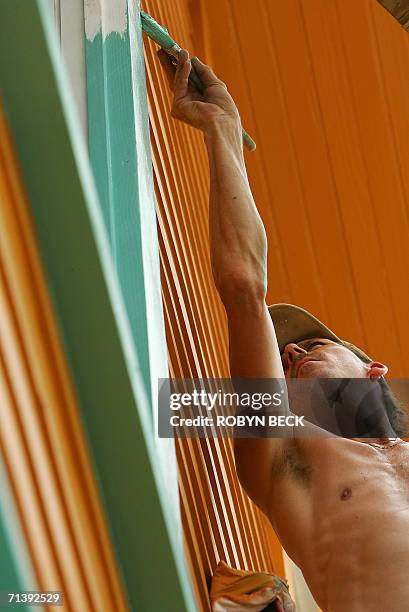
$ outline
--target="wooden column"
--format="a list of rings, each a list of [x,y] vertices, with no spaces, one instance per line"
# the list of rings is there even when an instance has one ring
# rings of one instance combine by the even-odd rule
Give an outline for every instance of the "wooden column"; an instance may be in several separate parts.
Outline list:
[[[406,31],[409,31],[409,0],[377,0],[380,4],[390,12],[398,21]]]

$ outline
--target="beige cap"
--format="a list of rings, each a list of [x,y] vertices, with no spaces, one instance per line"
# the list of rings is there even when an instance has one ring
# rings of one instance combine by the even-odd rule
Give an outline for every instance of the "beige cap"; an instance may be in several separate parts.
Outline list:
[[[368,363],[374,361],[360,349],[351,343],[341,339],[318,319],[310,313],[302,308],[289,304],[281,303],[272,305],[268,307],[274,326],[280,351],[281,353],[287,344],[292,342],[296,342],[316,337],[325,338],[341,344],[345,346],[360,357],[364,361]]]

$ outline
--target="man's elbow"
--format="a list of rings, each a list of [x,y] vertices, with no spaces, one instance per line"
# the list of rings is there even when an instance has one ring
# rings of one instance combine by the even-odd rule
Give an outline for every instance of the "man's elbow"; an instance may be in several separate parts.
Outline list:
[[[262,315],[265,298],[265,285],[262,276],[256,273],[247,273],[240,271],[219,277],[218,281],[216,285],[220,296],[227,313],[241,313],[250,312],[255,315],[257,314]]]

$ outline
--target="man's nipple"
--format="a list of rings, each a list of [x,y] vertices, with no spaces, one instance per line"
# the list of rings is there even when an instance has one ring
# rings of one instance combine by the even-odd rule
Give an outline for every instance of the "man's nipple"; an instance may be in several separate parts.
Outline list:
[[[343,490],[340,496],[341,501],[345,501],[351,498],[352,494],[352,490],[348,487],[344,489]]]

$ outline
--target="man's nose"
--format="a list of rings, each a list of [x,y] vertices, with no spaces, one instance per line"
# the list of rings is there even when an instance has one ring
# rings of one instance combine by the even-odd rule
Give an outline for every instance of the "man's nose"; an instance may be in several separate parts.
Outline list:
[[[295,343],[290,343],[286,345],[284,352],[285,356],[287,359],[289,363],[293,363],[296,358],[303,354],[307,354],[307,351],[299,346]]]

